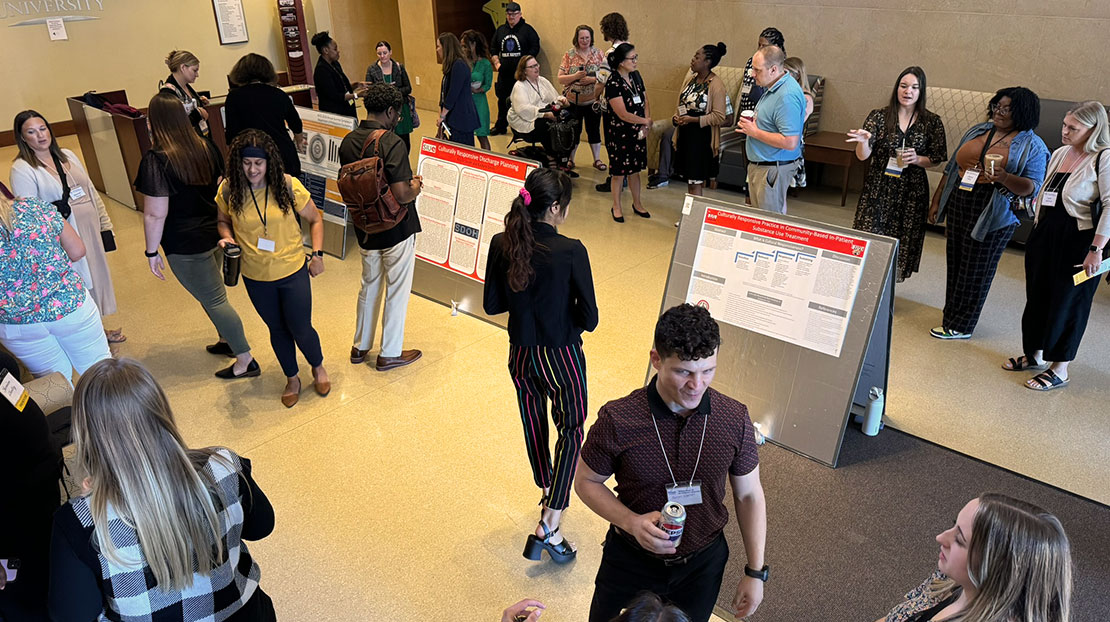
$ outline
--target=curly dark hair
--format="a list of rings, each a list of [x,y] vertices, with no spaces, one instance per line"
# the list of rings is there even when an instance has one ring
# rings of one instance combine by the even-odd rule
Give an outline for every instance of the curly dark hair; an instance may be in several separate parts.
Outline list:
[[[626,20],[623,15],[617,12],[613,12],[604,16],[600,22],[600,28],[604,39],[608,41],[627,41],[630,36]]]
[[[274,196],[283,214],[288,214],[295,206],[293,196],[289,185],[286,181],[283,161],[276,144],[270,136],[260,130],[248,129],[238,134],[232,142],[229,148],[225,177],[227,181],[225,197],[231,210],[236,214],[240,214],[245,204],[245,198],[250,194],[250,184],[243,170],[242,162],[243,158],[242,153],[243,149],[249,146],[260,148],[267,154],[267,164],[266,181],[270,195]]]
[[[719,326],[706,308],[685,303],[668,309],[661,315],[656,325],[654,339],[654,348],[663,360],[675,355],[685,361],[707,358],[713,354],[721,343]]]
[[[328,46],[333,40],[330,36],[329,31],[322,31],[312,36],[310,42],[317,50],[317,51],[322,53],[324,48]]]
[[[660,597],[649,591],[643,591],[630,603],[620,616],[614,619],[614,622],[690,622],[689,616],[675,605],[664,603]]]
[[[534,271],[531,261],[537,246],[532,229],[532,223],[540,220],[553,203],[558,202],[561,207],[561,212],[565,213],[572,196],[572,186],[570,178],[561,171],[547,168],[539,168],[530,173],[525,181],[524,189],[530,195],[526,206],[523,194],[513,200],[509,213],[504,217],[506,253],[509,259],[508,278],[510,289],[514,292],[524,291],[534,275]]]
[[[1002,98],[1007,97],[1011,98],[1010,115],[1014,125],[1014,130],[1019,132],[1036,129],[1039,124],[1041,107],[1039,98],[1032,90],[1020,86],[1003,88],[997,91],[990,101],[987,112],[988,121],[992,116],[991,110]]]
[[[398,89],[391,84],[379,82],[370,85],[363,99],[365,108],[369,114],[379,114],[385,112],[391,107],[399,113],[404,102],[404,98]]]

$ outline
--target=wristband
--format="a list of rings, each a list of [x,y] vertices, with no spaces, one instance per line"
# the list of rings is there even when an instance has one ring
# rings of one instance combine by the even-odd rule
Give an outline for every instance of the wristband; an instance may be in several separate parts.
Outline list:
[[[156,249],[154,252],[148,252],[144,251],[144,255],[148,258],[158,257],[159,253]]]
[[[317,250],[313,251],[312,256],[315,257],[323,258],[324,254],[324,250]]]
[[[757,571],[752,569],[745,565],[744,570],[745,575],[749,577],[761,580],[763,582],[767,582],[769,578],[769,565],[764,565],[761,570]]]

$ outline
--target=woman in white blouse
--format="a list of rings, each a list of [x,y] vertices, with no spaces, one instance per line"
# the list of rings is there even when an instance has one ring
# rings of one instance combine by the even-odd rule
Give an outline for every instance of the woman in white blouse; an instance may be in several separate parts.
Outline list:
[[[115,249],[113,226],[102,200],[81,162],[73,151],[60,148],[47,121],[37,111],[27,110],[15,115],[14,132],[18,153],[10,171],[10,188],[16,197],[32,197],[53,203],[63,199],[63,188],[59,173],[59,165],[69,188],[68,208],[59,208],[63,216],[78,233],[86,248],[86,257],[72,264],[82,278],[102,316],[114,315],[117,310],[114,288],[105,252]],[[121,329],[105,330],[109,342],[117,343],[126,340]]]
[[[551,142],[550,125],[556,118],[552,112],[539,112],[544,108],[556,103],[563,108],[569,106],[566,98],[562,97],[549,81],[540,75],[540,64],[534,56],[526,55],[519,62],[516,72],[516,82],[510,96],[510,109],[508,113],[508,122],[517,139],[532,142],[540,142],[546,151],[562,163],[567,154],[555,154]]]
[[[1022,320],[1023,354],[1004,363],[1001,367],[1010,371],[1036,370],[1041,372],[1026,381],[1026,387],[1038,391],[1046,391],[1066,386],[1069,382],[1068,365],[1075,357],[1087,323],[1099,278],[1090,278],[1076,286],[1072,276],[1083,271],[1089,278],[1099,269],[1110,234],[1110,218],[1103,212],[1110,203],[1110,153],[1104,153],[1110,145],[1110,128],[1105,107],[1097,101],[1087,101],[1076,106],[1064,116],[1061,146],[1050,157],[1044,184],[1037,198],[1035,225],[1026,246],[1025,258],[1027,301]]]

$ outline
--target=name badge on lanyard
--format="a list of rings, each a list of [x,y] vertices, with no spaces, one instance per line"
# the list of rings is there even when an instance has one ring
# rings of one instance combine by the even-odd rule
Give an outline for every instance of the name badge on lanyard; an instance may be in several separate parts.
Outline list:
[[[19,412],[23,411],[29,399],[29,395],[24,387],[14,376],[9,373],[6,368],[0,371],[0,392]]]
[[[274,240],[268,239],[263,237],[259,237],[257,245],[258,250],[266,252],[275,252],[275,244]]]
[[[70,188],[70,198],[74,200],[82,199],[86,197],[86,193],[84,188],[79,185],[75,185]]]
[[[978,178],[981,174],[980,170],[973,168],[965,172],[959,184],[959,190],[971,191],[974,187]]]
[[[1042,195],[1041,204],[1042,206],[1051,207],[1056,205],[1058,196],[1058,191],[1045,191]]]
[[[654,413],[651,414],[665,462],[672,479],[672,485],[665,485],[668,501],[678,503],[684,506],[697,505],[702,503],[701,484],[700,480],[694,479],[699,465],[707,427],[708,416],[704,414],[703,429],[699,449],[692,474],[690,479],[681,484],[676,480],[663,444]]]
[[[634,94],[632,97],[632,102],[635,104],[639,104],[643,101],[642,100],[639,94]]]
[[[893,156],[889,158],[885,168],[884,174],[891,177],[900,178],[900,177],[904,168],[898,165],[897,158]]]
[[[700,480],[693,480],[686,484],[675,484],[666,486],[668,501],[678,503],[684,506],[697,505],[702,503],[701,483]]]

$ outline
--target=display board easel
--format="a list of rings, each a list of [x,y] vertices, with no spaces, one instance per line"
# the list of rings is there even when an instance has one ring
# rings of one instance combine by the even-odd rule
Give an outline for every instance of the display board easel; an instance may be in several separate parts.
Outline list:
[[[337,181],[340,167],[339,148],[345,136],[357,127],[357,118],[296,106],[306,137],[305,148],[298,153],[302,169],[301,180],[312,197],[315,204],[321,211],[324,224],[324,238],[323,251],[341,259],[345,257],[347,237],[347,208],[338,189]],[[309,246],[308,223],[302,223],[302,231]]]
[[[490,241],[494,235],[504,230],[504,218],[521,189],[528,174],[539,166],[538,162],[424,137],[420,146],[417,174],[422,176],[424,186],[415,203],[422,229],[416,239],[413,293],[500,326],[506,326],[507,315],[489,316],[483,312],[483,293],[486,263]]]
[[[747,405],[750,415],[769,441],[835,468],[843,436],[854,403],[864,406],[871,386],[887,389],[893,296],[894,265],[898,241],[890,238],[700,197],[686,196],[661,310],[686,302],[708,308],[720,325],[722,342],[713,387]]]

